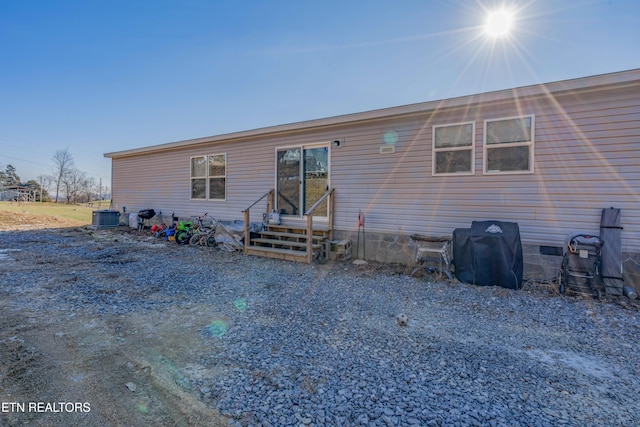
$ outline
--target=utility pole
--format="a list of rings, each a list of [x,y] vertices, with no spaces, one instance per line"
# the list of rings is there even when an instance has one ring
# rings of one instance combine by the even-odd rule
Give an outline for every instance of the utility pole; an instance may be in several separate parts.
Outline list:
[[[99,181],[99,207],[101,207],[102,197],[102,179],[100,176]]]

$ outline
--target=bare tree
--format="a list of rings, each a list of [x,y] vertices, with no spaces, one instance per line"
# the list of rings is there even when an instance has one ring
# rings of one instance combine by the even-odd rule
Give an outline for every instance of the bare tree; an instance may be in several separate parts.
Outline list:
[[[86,184],[87,178],[86,173],[79,170],[80,169],[73,168],[63,175],[62,179],[65,190],[66,195],[67,203],[72,204],[77,204]]]
[[[80,190],[84,193],[83,202],[91,203],[96,190],[96,181],[94,177],[86,177],[81,184],[82,189]]]
[[[64,148],[66,149],[56,151],[53,158],[54,164],[56,165],[56,169],[54,175],[54,181],[56,185],[56,190],[55,201],[57,204],[59,195],[60,187],[64,180],[65,175],[66,175],[73,169],[74,163],[73,157],[70,152],[68,148]]]
[[[47,197],[45,198],[50,200],[50,196],[48,193],[48,189],[49,191],[55,178],[51,175],[40,175],[36,178],[40,183],[43,190],[47,193]]]

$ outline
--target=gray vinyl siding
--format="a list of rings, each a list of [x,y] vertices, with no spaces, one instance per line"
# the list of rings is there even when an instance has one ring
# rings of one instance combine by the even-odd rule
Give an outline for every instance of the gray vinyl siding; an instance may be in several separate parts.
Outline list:
[[[622,209],[623,233],[623,252],[640,253],[640,86],[636,84],[621,89],[587,90],[489,102],[328,126],[319,125],[281,135],[257,135],[227,141],[223,139],[146,154],[113,156],[113,196],[118,210],[127,205],[127,211],[150,208],[180,215],[210,214],[222,219],[242,219],[241,211],[275,185],[275,148],[324,142],[339,138],[344,140],[343,147],[331,149],[331,186],[336,189],[335,228],[345,231],[357,231],[358,211],[365,211],[367,232],[410,234],[450,235],[455,228],[470,227],[471,221],[489,219],[518,222],[523,243],[561,246],[568,232],[581,230],[598,233],[601,209],[612,206]],[[520,116],[535,115],[534,173],[494,175],[483,175],[484,120]],[[475,174],[458,176],[432,176],[432,126],[469,121],[475,122]],[[189,158],[194,155],[227,153],[226,201],[196,201],[189,198]],[[399,136],[393,154],[380,154],[384,132],[395,130]],[[252,221],[260,221],[264,207],[264,202],[252,210]]]
[[[405,124],[389,122],[388,128],[399,127],[401,136],[394,154],[378,154],[382,132],[365,134],[354,140],[348,140],[340,159],[335,154],[333,181],[337,190],[338,203],[348,199],[351,211],[342,210],[337,216],[337,228],[356,228],[358,208],[366,212],[366,227],[375,231],[406,234],[421,233],[433,235],[450,234],[453,228],[468,227],[473,220],[491,219],[518,222],[524,243],[561,246],[568,232],[582,230],[598,233],[601,208],[613,206],[623,210],[623,250],[636,252],[640,246],[639,184],[640,172],[640,92],[626,89],[582,96],[565,96],[524,100],[507,104],[474,106],[463,114],[459,111],[435,113]],[[513,116],[535,114],[535,174],[483,175],[483,120]],[[431,176],[431,125],[469,121],[476,122],[475,174],[471,176]]]

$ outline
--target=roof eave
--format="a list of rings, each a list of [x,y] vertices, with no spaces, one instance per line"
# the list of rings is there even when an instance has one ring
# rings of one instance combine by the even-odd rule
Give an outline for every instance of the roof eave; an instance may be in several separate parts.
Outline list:
[[[632,82],[640,82],[640,69],[626,71],[534,85],[439,100],[425,102],[336,116],[267,127],[212,136],[174,142],[113,152],[104,153],[104,157],[111,158],[123,157],[160,151],[169,150],[207,143],[212,143],[275,134],[288,133],[321,127],[334,126],[352,123],[384,119],[399,116],[422,114],[430,111],[467,106],[480,103],[497,102],[518,98],[542,96],[564,92],[580,91],[591,88],[625,84]]]

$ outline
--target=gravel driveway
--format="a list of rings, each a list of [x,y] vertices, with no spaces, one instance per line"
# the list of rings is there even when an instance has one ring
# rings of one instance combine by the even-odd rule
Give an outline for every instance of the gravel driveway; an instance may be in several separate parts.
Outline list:
[[[556,295],[530,285],[519,291],[413,278],[381,265],[358,266],[339,262],[309,265],[251,257],[204,247],[183,247],[121,228],[99,232],[79,228],[43,231],[0,232],[1,357],[1,402],[52,402],[60,400],[89,403],[92,410],[31,413],[15,408],[2,412],[0,420],[9,425],[107,425],[370,426],[640,426],[640,305],[636,301],[614,299],[601,301]],[[408,317],[408,326],[400,326],[395,317],[402,312]]]

